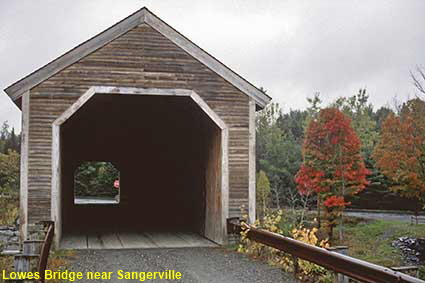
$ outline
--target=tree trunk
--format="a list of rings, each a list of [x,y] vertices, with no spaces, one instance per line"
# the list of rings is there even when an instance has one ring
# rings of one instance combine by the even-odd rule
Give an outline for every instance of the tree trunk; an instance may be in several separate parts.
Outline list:
[[[317,194],[317,218],[318,228],[322,227],[321,226],[321,216],[320,211],[321,209],[320,194]]]
[[[280,204],[280,200],[278,191],[275,187],[273,190],[275,194],[276,202],[277,209],[279,210],[281,209]]]
[[[339,240],[340,244],[342,244],[343,238],[343,220],[344,222],[343,217],[343,210],[342,208],[339,224]]]

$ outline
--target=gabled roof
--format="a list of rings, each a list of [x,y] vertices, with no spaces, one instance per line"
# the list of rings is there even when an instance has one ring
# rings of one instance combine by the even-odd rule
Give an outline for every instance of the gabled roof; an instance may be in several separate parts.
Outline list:
[[[18,100],[24,93],[52,76],[96,50],[122,35],[133,28],[141,24],[146,24],[153,28],[189,54],[243,92],[254,99],[258,107],[263,108],[268,104],[271,98],[262,91],[247,81],[215,58],[202,49],[185,37],[144,7],[106,30],[77,46],[66,53],[35,71],[6,88],[5,91],[14,101]]]

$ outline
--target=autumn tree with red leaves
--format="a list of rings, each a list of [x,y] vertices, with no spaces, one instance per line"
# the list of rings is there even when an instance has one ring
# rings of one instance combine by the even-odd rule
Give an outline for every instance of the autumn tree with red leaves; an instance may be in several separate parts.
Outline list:
[[[390,189],[404,197],[411,198],[415,198],[419,204],[425,202],[425,101],[417,98],[408,101],[402,107],[399,115],[390,114],[383,123],[380,140],[374,151],[373,157],[382,173],[392,181]],[[418,205],[415,210],[416,214],[420,207]]]
[[[300,193],[305,194],[317,193],[318,199],[323,201],[322,203],[318,202],[318,209],[323,205],[325,209],[329,237],[332,238],[333,229],[336,225],[338,219],[342,222],[342,216],[345,206],[350,205],[345,200],[345,196],[356,194],[365,188],[368,183],[365,176],[370,173],[366,168],[360,152],[361,144],[360,140],[351,126],[351,119],[346,116],[339,110],[335,108],[327,108],[320,111],[316,119],[311,120],[308,126],[305,137],[303,147],[303,163],[295,178]],[[342,230],[340,230],[340,239],[342,239]]]

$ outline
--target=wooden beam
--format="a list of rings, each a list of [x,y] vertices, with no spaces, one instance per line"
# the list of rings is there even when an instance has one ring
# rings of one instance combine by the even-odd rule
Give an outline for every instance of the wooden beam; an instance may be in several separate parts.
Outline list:
[[[256,114],[255,107],[256,107],[254,99],[250,99],[249,102],[249,157],[248,155],[249,161],[249,178],[248,197],[249,207],[248,209],[249,221],[251,224],[255,222],[256,216],[256,150],[256,128],[255,124]]]
[[[195,103],[202,109],[219,128],[223,130],[223,129],[227,128],[227,127],[223,120],[210,108],[207,104],[196,92],[192,91],[191,92],[190,96]]]
[[[62,234],[62,214],[61,191],[61,153],[60,149],[61,145],[60,136],[60,125],[53,122],[52,129],[52,178],[51,201],[51,218],[55,223],[54,242],[56,247],[59,248],[60,241]]]
[[[29,134],[30,96],[30,92],[28,91],[23,94],[22,99],[22,121],[21,128],[22,126],[21,135],[21,149],[20,172],[20,227],[21,239],[25,240],[27,236],[28,218],[28,154]]]
[[[221,135],[221,162],[222,162],[221,166],[222,170],[221,179],[221,196],[222,196],[221,200],[222,210],[221,217],[222,219],[221,224],[222,236],[223,240],[221,244],[226,244],[227,240],[227,225],[226,221],[229,216],[229,149],[228,151],[229,143],[229,135],[228,126],[222,130]]]

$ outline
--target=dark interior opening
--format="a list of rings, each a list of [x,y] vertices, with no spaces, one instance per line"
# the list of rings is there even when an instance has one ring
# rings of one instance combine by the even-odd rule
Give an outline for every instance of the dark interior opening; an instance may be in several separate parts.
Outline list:
[[[68,120],[61,127],[61,152],[62,228],[64,233],[111,231],[189,231],[203,234],[205,227],[206,187],[206,172],[209,158],[210,137],[217,135],[218,128],[190,97],[123,95],[102,95],[94,96]],[[74,171],[82,162],[90,160],[108,160],[116,166],[120,173],[120,203],[113,205],[74,205]]]

